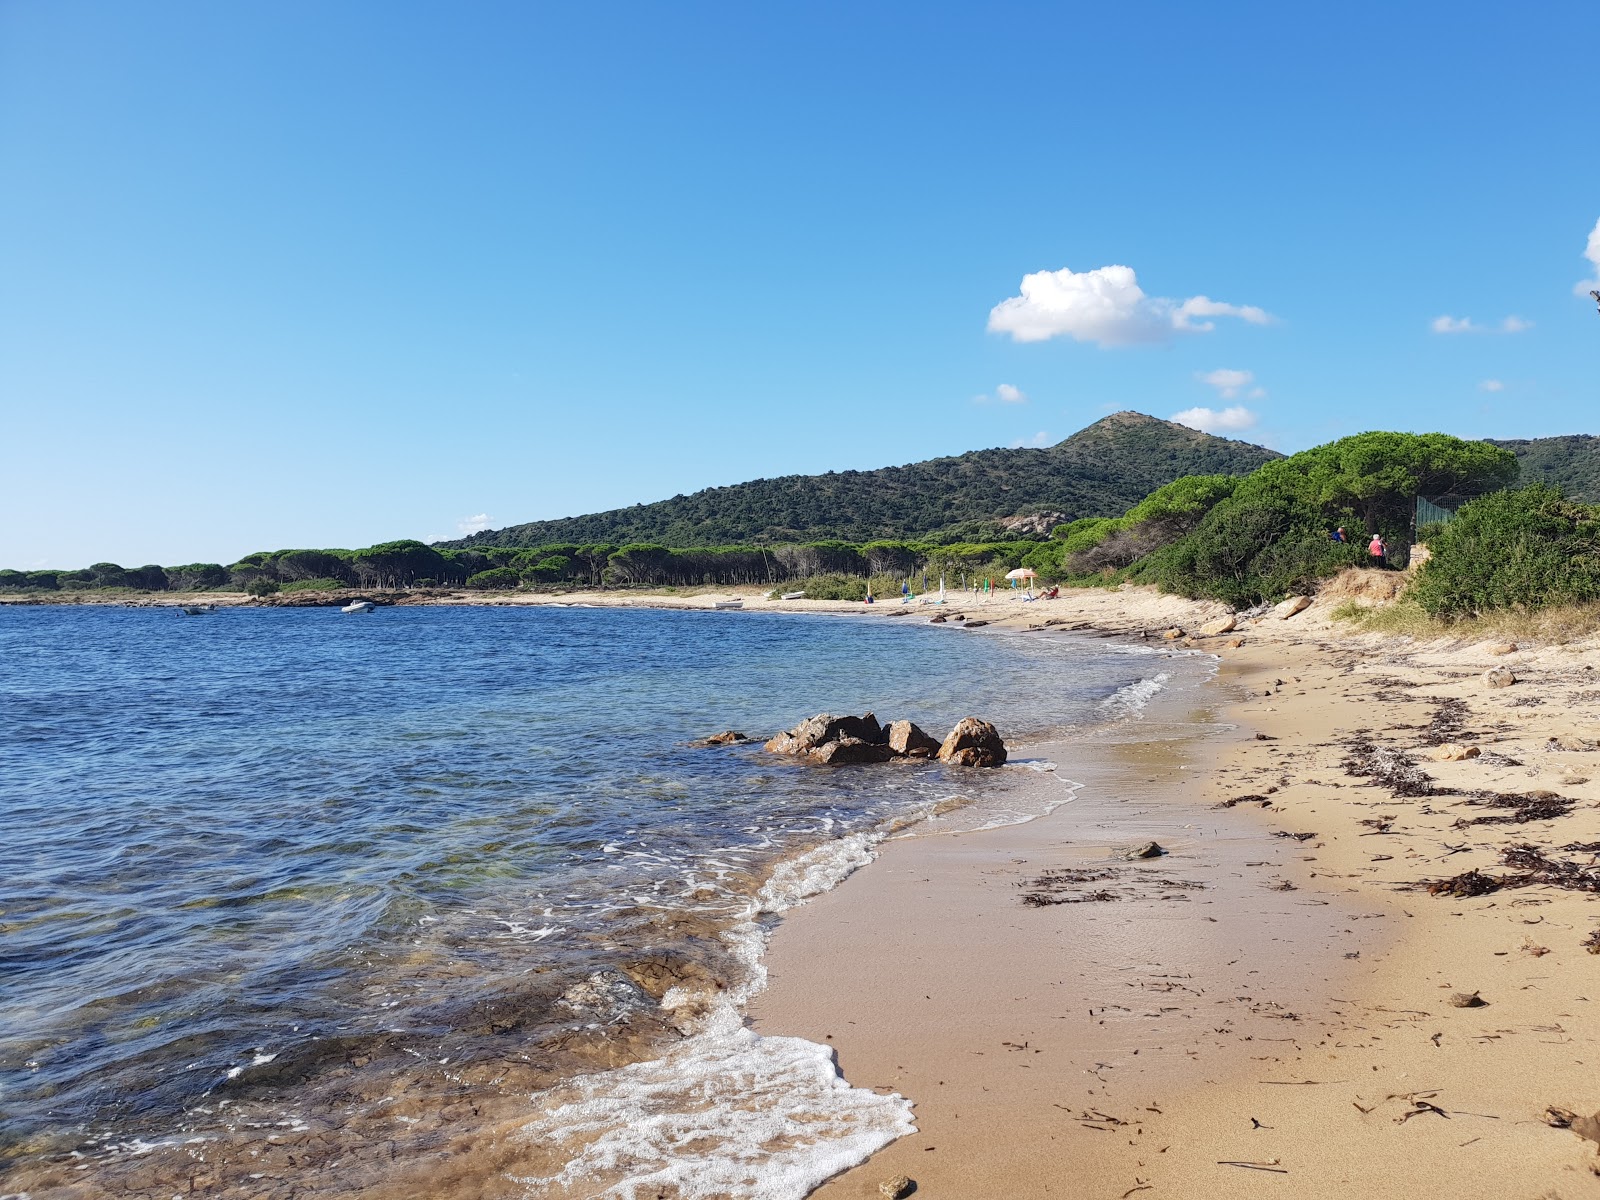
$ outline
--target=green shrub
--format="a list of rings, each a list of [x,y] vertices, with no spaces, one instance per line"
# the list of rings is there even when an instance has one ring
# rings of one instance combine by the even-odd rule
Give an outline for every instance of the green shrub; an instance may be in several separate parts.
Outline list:
[[[281,584],[280,590],[285,593],[312,591],[329,591],[343,588],[347,586],[341,581],[333,578],[318,578],[314,579],[298,580]],[[258,580],[257,583],[267,582]]]
[[[244,590],[249,596],[262,597],[280,592],[280,585],[275,581],[263,578],[257,578],[245,585]]]
[[[1193,598],[1218,599],[1239,608],[1310,590],[1318,580],[1366,559],[1364,546],[1329,541],[1326,522],[1319,508],[1289,495],[1267,493],[1248,498],[1236,495],[1214,506],[1191,533],[1152,554],[1132,572],[1135,578]]]
[[[1556,604],[1573,604],[1600,598],[1600,509],[1564,499],[1559,491],[1544,484],[1491,494],[1467,503],[1428,543],[1433,556],[1420,570],[1410,595],[1432,616],[1454,618],[1479,615],[1498,609],[1535,610]]]

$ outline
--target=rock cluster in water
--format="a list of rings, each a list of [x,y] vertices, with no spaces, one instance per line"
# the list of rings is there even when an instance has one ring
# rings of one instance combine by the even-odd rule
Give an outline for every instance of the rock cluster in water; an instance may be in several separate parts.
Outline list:
[[[820,764],[878,763],[900,758],[937,759],[942,762],[965,766],[996,767],[1006,763],[1007,750],[994,725],[974,717],[963,718],[941,744],[912,722],[904,720],[881,725],[871,712],[861,716],[818,714],[765,742],[766,751],[803,757]]]

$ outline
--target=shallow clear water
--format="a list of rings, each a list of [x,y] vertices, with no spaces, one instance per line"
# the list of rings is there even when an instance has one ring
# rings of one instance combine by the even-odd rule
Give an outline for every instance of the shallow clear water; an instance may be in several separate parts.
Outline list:
[[[573,982],[649,951],[700,957],[711,977],[724,970],[715,942],[779,859],[961,796],[980,801],[1002,772],[947,771],[934,765],[812,768],[747,747],[696,749],[689,741],[727,727],[761,737],[820,710],[912,718],[937,735],[969,713],[992,719],[1009,740],[1114,718],[1148,691],[1164,660],[1114,644],[1053,634],[990,636],[906,620],[569,608],[394,608],[359,617],[324,609],[236,609],[197,619],[164,610],[87,607],[0,608],[0,813],[6,868],[0,872],[0,1114],[15,1152],[207,1126],[208,1102],[253,1082],[293,1090],[331,1053],[363,1063],[403,1039],[463,1064],[567,1025],[592,1029],[607,1019],[555,1002]]]

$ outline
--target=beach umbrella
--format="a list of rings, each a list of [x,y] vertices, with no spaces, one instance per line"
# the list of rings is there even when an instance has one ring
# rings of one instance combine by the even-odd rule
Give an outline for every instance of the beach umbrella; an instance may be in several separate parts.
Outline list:
[[[1005,578],[1009,580],[1031,580],[1037,577],[1036,573],[1033,569],[1022,567],[1008,572]]]

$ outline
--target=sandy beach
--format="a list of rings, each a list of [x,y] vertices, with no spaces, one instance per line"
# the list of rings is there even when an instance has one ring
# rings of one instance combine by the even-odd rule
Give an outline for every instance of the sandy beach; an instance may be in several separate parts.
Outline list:
[[[1221,671],[1181,713],[1153,707],[1147,721],[1185,721],[1195,732],[1172,740],[1045,747],[1082,786],[1077,801],[1034,823],[964,836],[902,839],[835,891],[787,917],[768,950],[772,984],[754,1008],[757,1027],[829,1041],[852,1082],[896,1090],[915,1101],[919,1130],[817,1192],[818,1196],[876,1196],[881,1182],[904,1174],[927,1196],[1175,1196],[1569,1197],[1600,1194],[1595,1144],[1551,1123],[1600,1108],[1594,1063],[1600,1056],[1600,961],[1585,943],[1600,921],[1595,893],[1537,881],[1467,897],[1429,894],[1425,884],[1478,870],[1494,879],[1528,873],[1501,860],[1508,847],[1531,844],[1592,888],[1600,825],[1595,813],[1597,650],[1592,643],[1527,651],[1352,635],[1327,618],[1325,602],[1285,621],[1264,620],[1223,641]],[[1050,611],[1125,628],[1202,620],[1210,610],[1146,594],[1104,593]],[[1171,851],[1161,859],[1125,863],[1117,849],[1151,839]],[[1117,899],[1030,906],[1029,890],[1060,900],[1111,892]],[[1483,673],[1509,665],[1517,683],[1491,688]],[[1208,721],[1236,727],[1206,736]]]

